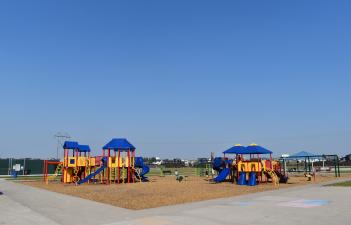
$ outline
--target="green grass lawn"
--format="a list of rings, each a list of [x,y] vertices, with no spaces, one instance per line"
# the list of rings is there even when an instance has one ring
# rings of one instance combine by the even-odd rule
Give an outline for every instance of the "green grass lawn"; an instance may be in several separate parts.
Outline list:
[[[348,181],[344,182],[336,183],[329,186],[334,186],[347,187],[351,187],[351,181]]]
[[[182,175],[195,176],[196,174],[196,170],[195,168],[187,167],[184,167],[180,168],[163,168],[163,170],[168,171],[172,172],[171,173],[170,175],[174,175],[175,174],[175,170],[178,170],[179,174]],[[150,172],[145,176],[158,176],[162,175],[161,170],[161,168],[150,168]]]
[[[175,170],[178,170],[179,174],[179,175],[188,176],[195,176],[199,175],[199,169],[198,169],[191,167],[171,168],[162,168],[162,169],[158,167],[159,168],[150,168],[150,170],[148,174],[145,175],[148,176],[157,176],[170,175],[174,176],[175,174]],[[4,176],[2,177],[8,180],[41,180],[43,179],[42,175],[36,176],[24,176],[20,175],[16,178],[13,178],[8,176]],[[170,172],[171,173],[164,174],[160,171],[163,171],[161,170]],[[55,179],[57,180],[61,179],[60,178],[60,176]],[[0,177],[1,179],[1,175]]]
[[[44,178],[41,176],[19,176],[16,178],[8,177],[4,179],[8,180],[41,180]]]
[[[177,169],[180,175],[191,176],[195,176],[196,174],[196,168],[188,167],[182,167],[180,168],[163,168],[163,170],[169,171],[172,173],[170,174],[165,174],[168,175],[173,175],[174,177],[175,171]],[[10,180],[41,180],[44,178],[40,175],[41,176],[24,176],[20,175],[16,178],[13,178],[8,176],[4,177],[5,179]],[[160,176],[164,175],[161,173],[161,168],[150,168],[150,170],[148,174],[145,176]],[[55,178],[58,179],[60,178]]]

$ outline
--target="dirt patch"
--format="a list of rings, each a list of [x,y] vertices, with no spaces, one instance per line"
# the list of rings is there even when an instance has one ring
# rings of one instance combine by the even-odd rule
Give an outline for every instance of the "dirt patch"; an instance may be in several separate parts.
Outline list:
[[[251,193],[309,184],[325,182],[337,179],[331,176],[318,176],[315,181],[307,181],[307,177],[290,177],[288,184],[281,184],[278,188],[269,183],[262,183],[256,186],[251,187],[247,186],[241,186],[227,182],[216,184],[210,183],[207,179],[199,177],[189,177],[187,180],[180,183],[175,180],[175,177],[170,176],[168,177],[152,177],[150,182],[129,184],[113,184],[109,185],[95,184],[86,184],[78,186],[59,183],[50,183],[47,185],[40,181],[34,181],[30,182],[24,181],[20,183],[32,186],[79,197],[124,208],[133,209],[141,209],[157,207],[212,199],[229,197]]]

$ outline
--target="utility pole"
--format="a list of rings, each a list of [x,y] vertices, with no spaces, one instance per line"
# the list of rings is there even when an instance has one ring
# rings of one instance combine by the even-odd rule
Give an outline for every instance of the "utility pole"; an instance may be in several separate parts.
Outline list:
[[[70,139],[71,138],[69,134],[67,133],[66,133],[59,132],[55,134],[54,137],[55,138],[57,139],[56,159],[59,160],[59,151],[62,146],[63,146],[63,142]]]

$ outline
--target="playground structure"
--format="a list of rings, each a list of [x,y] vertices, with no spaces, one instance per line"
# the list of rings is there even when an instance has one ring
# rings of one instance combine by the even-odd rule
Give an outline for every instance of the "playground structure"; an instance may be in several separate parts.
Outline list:
[[[212,172],[212,167],[211,163],[203,163],[205,164],[197,165],[195,168],[195,174],[198,176],[204,176],[208,177],[213,175]]]
[[[64,152],[63,162],[54,162],[44,161],[44,174],[43,178],[46,183],[50,182],[50,177],[48,175],[48,165],[53,164],[57,165],[54,177],[57,177],[62,169],[62,174],[61,181],[64,183],[73,183],[77,184],[90,183],[90,182],[107,184],[116,183],[134,183],[137,181],[147,181],[147,177],[145,176],[149,171],[149,167],[144,164],[142,157],[136,157],[135,152],[136,148],[126,139],[120,138],[114,138],[103,147],[101,156],[91,156],[91,148],[87,145],[81,145],[77,142],[71,141],[66,141],[63,146]]]
[[[213,181],[217,183],[222,182],[226,180],[228,176],[232,182],[236,181],[240,185],[248,185],[252,186],[256,185],[261,182],[267,182],[270,180],[276,187],[280,183],[286,183],[288,179],[281,167],[280,161],[276,161],[272,159],[272,151],[266,149],[262,147],[255,144],[252,144],[246,147],[238,144],[233,147],[223,152],[224,157],[218,157],[213,160],[213,169],[217,171],[218,175]],[[226,155],[233,154],[236,156],[232,159],[229,159]],[[269,154],[269,158],[264,158],[260,156],[265,154]],[[245,159],[248,155],[249,157]]]
[[[330,172],[334,172],[335,177],[340,177],[340,160],[338,156],[334,154],[335,155],[327,154],[315,154],[305,151],[301,151],[292,155],[283,155],[280,159],[283,163],[284,171],[288,171],[294,173],[298,173],[302,172],[302,173],[311,175],[315,176],[316,172],[325,173]],[[301,168],[301,163],[302,165],[302,171]]]
[[[53,180],[59,176],[62,171],[62,162],[58,162],[54,161],[44,160],[43,173],[43,178],[46,183],[47,183],[51,180]],[[48,174],[49,167],[50,165],[54,165],[56,166],[54,174],[50,176]]]
[[[97,167],[95,162],[96,158],[90,156],[90,147],[87,145],[79,145],[78,142],[66,141],[63,146],[64,150],[63,169],[62,175],[64,183],[72,183],[72,182],[76,183],[80,179],[88,174]]]

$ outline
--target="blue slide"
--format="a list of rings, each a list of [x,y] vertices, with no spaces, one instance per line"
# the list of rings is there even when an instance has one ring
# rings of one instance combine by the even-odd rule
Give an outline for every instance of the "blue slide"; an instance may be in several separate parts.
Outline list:
[[[138,167],[143,169],[141,170],[139,175],[136,171],[135,173],[135,177],[139,179],[140,176],[142,182],[143,181],[148,181],[148,179],[145,175],[150,171],[150,168],[148,166],[144,165],[142,167]]]
[[[148,178],[144,176],[150,171],[150,168],[148,166],[144,165],[143,164],[142,171],[139,173],[141,174],[139,174],[142,179],[142,180],[146,180]]]
[[[106,166],[107,158],[105,157],[103,158],[102,159],[102,166],[95,171],[95,172],[90,174],[83,179],[78,181],[78,183],[79,185],[84,183],[88,181],[95,176],[101,172],[105,169],[107,165]]]
[[[150,169],[147,165],[145,165],[142,157],[135,157],[135,167],[137,168],[141,168],[140,174],[139,174],[136,172],[135,171],[135,175],[138,179],[140,175],[140,177],[142,181],[147,181],[147,177],[144,176],[148,173],[149,173]]]
[[[82,184],[88,181],[95,176],[104,170],[106,167],[104,164],[103,166],[102,166],[93,173],[90,174],[83,179],[78,181],[78,184]]]
[[[219,174],[215,179],[214,177],[214,180],[216,183],[223,182],[230,173],[230,169],[228,168],[224,168]]]

